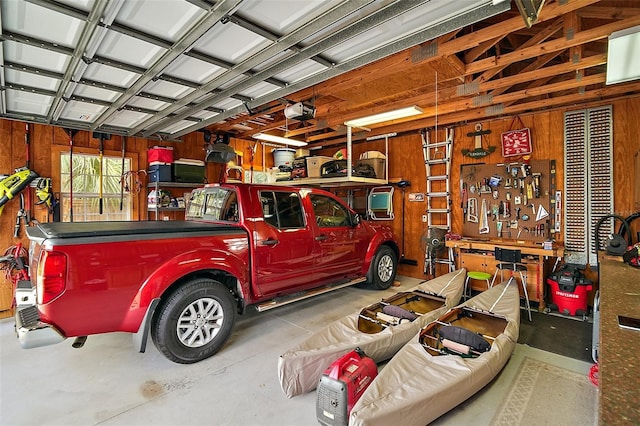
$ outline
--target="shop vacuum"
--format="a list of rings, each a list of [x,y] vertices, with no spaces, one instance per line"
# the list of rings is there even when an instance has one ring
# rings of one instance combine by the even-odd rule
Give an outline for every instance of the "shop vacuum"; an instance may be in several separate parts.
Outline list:
[[[557,308],[559,312],[566,315],[575,316],[579,315],[586,316],[587,314],[588,292],[592,290],[592,281],[585,278],[579,266],[570,264],[565,264],[557,271],[548,276],[546,280],[551,289],[551,298],[550,309]]]
[[[378,374],[377,366],[373,359],[367,357],[359,347],[333,362],[325,371],[319,381],[317,388],[317,398],[316,411],[317,419],[323,426],[347,426],[350,412],[357,401]]]

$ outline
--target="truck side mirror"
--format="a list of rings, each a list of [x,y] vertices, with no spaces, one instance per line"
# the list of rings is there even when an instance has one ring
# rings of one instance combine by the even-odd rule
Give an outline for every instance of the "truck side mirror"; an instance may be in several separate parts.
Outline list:
[[[361,218],[359,214],[358,213],[354,213],[352,216],[352,226],[355,227],[359,225],[361,221]]]

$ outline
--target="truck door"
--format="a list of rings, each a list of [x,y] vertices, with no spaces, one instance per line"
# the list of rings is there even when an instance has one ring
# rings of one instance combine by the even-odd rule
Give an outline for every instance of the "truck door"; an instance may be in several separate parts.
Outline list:
[[[317,247],[312,233],[307,225],[301,198],[298,192],[284,189],[280,191],[260,191],[259,195],[263,216],[262,220],[255,221],[255,231],[253,240],[255,245],[254,270],[256,279],[255,283],[261,295],[274,295],[295,288],[312,287],[319,279],[314,272],[316,252]]]
[[[367,240],[357,227],[351,226],[351,212],[337,200],[328,196],[317,194],[310,194],[309,199],[311,203],[317,226],[315,239],[319,249],[319,255],[316,259],[316,268],[323,281],[330,281],[344,276],[357,274],[361,269],[367,249]]]

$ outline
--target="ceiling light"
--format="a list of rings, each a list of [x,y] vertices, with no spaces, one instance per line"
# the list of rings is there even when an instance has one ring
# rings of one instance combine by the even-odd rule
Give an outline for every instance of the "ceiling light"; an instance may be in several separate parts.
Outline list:
[[[640,60],[637,54],[640,44],[640,26],[634,27],[612,33],[609,37],[608,44],[606,84],[612,84],[630,81],[640,78]]]
[[[422,109],[416,106],[403,108],[382,113],[351,120],[345,122],[344,125],[351,127],[363,127],[368,125],[380,123],[408,117],[423,113]]]
[[[256,139],[262,140],[294,146],[298,146],[299,147],[307,145],[307,142],[291,139],[279,136],[263,133],[255,133],[252,137]]]

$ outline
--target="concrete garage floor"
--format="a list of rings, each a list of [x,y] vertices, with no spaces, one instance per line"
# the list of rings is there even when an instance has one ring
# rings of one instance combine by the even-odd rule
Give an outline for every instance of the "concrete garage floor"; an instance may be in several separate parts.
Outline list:
[[[90,337],[83,349],[72,349],[70,339],[58,345],[22,351],[14,335],[12,319],[0,320],[0,425],[11,425],[318,425],[315,413],[316,391],[289,399],[281,391],[277,377],[277,360],[281,353],[324,325],[380,299],[417,285],[421,280],[399,276],[402,285],[385,291],[371,291],[354,288],[347,288],[263,313],[251,310],[237,321],[235,331],[226,346],[214,357],[193,365],[174,364],[163,357],[150,342],[144,355],[134,351],[130,334],[118,333]],[[489,424],[511,383],[523,356],[538,358],[586,374],[590,364],[518,344],[512,358],[497,379],[466,403],[439,419],[438,425]]]

